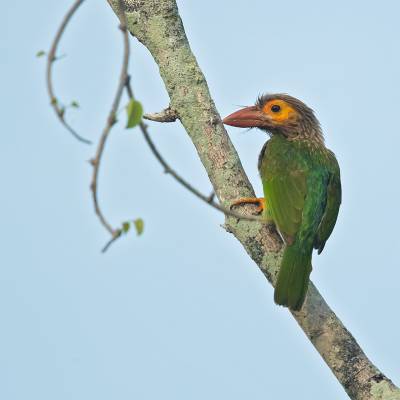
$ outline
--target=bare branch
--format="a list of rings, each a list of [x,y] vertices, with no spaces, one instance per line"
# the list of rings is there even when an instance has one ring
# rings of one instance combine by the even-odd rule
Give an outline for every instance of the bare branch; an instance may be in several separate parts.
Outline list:
[[[46,78],[47,88],[50,99],[50,103],[62,125],[78,140],[86,144],[91,144],[92,142],[84,138],[77,133],[75,131],[65,120],[65,108],[59,106],[59,101],[55,94],[53,86],[52,77],[52,68],[54,63],[57,59],[56,54],[59,42],[70,20],[84,0],[76,0],[66,14],[63,19],[57,31],[52,43],[47,57]]]
[[[113,126],[116,122],[116,113],[119,107],[125,84],[128,75],[129,53],[130,55],[128,33],[126,27],[126,20],[124,7],[122,1],[120,1],[120,11],[119,16],[121,23],[120,27],[123,37],[124,48],[123,59],[118,86],[116,92],[107,120],[98,144],[95,156],[91,161],[93,168],[92,180],[90,186],[92,193],[92,197],[95,211],[101,223],[110,234],[111,234],[112,238],[103,249],[104,253],[114,241],[121,236],[122,230],[113,228],[104,215],[100,207],[98,197],[98,176],[102,157],[109,134]]]
[[[167,123],[168,122],[172,122],[176,121],[179,117],[175,110],[174,110],[169,107],[157,113],[148,113],[143,115],[143,118],[149,120],[157,122]]]

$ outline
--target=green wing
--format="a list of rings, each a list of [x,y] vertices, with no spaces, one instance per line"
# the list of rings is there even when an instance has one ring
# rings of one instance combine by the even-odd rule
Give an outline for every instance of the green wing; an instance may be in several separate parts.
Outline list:
[[[324,214],[318,229],[314,244],[314,248],[318,250],[319,255],[322,251],[326,242],[333,230],[336,222],[341,202],[341,191],[340,170],[336,159],[333,153],[330,153],[330,159],[331,169],[327,191],[327,202]]]
[[[266,199],[267,207],[279,231],[287,243],[291,244],[302,223],[302,214],[305,202],[307,191],[307,181],[305,171],[298,169],[299,170],[289,171],[284,175],[280,174],[277,176],[269,176],[263,180],[264,191]]]
[[[307,162],[294,146],[285,139],[277,135],[271,138],[264,146],[259,157],[258,167],[261,175],[266,203],[266,208],[267,212],[274,222],[286,243],[292,244],[295,237],[302,223],[302,215],[305,204],[307,192],[307,177],[308,167]]]

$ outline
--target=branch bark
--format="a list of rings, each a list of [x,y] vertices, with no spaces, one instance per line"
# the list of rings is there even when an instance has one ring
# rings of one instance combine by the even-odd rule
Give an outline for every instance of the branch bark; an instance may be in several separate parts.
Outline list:
[[[190,48],[175,0],[124,0],[125,5],[128,30],[149,50],[158,66],[170,99],[170,106],[176,113],[191,139],[207,172],[216,194],[222,205],[228,207],[231,201],[240,197],[252,197],[254,193],[236,152],[226,132],[210,95],[206,81]],[[293,316],[344,388],[351,399],[364,400],[400,400],[400,391],[366,356],[354,338],[323,299],[311,281],[305,304],[300,312],[292,312]],[[247,252],[260,268],[270,283],[274,285],[282,253],[282,242],[276,232],[268,226],[255,222],[234,219],[228,216],[224,226],[240,241]],[[119,0],[108,0],[115,13],[119,15],[118,4]]]

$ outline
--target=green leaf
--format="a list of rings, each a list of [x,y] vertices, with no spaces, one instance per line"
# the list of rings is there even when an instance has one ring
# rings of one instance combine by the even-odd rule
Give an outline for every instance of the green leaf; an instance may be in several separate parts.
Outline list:
[[[138,237],[139,236],[143,233],[144,227],[144,223],[143,219],[139,218],[133,221]]]
[[[129,231],[130,227],[130,223],[128,222],[123,222],[122,225],[122,229],[123,233],[127,233]]]
[[[143,108],[140,102],[137,101],[133,99],[131,99],[128,104],[126,108],[127,112],[127,122],[126,129],[132,128],[136,126],[140,123],[143,113]]]
[[[70,105],[72,108],[79,108],[80,106],[78,102],[74,100],[74,101],[71,102]]]
[[[36,57],[42,57],[46,55],[46,52],[42,50],[41,50],[36,53]]]

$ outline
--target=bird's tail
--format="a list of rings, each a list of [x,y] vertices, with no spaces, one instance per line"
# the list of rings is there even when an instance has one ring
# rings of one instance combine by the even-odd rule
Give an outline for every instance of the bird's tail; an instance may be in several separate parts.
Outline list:
[[[275,290],[274,299],[277,304],[288,307],[292,310],[297,311],[301,309],[308,289],[309,278],[312,268],[311,264],[312,250],[313,249],[312,244],[310,245],[296,242],[292,245],[288,245],[284,252]]]

